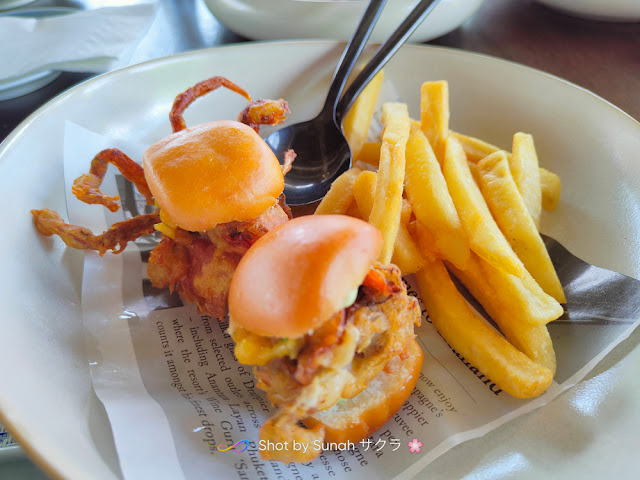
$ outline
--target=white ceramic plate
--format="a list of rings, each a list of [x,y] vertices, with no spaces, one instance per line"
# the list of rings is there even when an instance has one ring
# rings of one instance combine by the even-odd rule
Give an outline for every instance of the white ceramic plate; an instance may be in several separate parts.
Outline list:
[[[240,83],[255,97],[287,97],[294,122],[314,115],[319,109],[342,45],[320,41],[238,45],[190,53],[146,63],[95,78],[65,92],[25,120],[0,147],[1,234],[0,239],[0,334],[4,366],[0,370],[0,421],[6,425],[31,456],[53,476],[75,479],[114,479],[120,475],[106,412],[92,391],[84,349],[80,303],[82,252],[65,249],[59,240],[42,238],[34,231],[28,209],[47,207],[65,212],[62,159],[64,121],[69,120],[111,137],[136,139],[149,144],[170,133],[168,114],[174,95],[194,83],[217,73]],[[452,128],[507,147],[515,130],[534,133],[542,164],[563,178],[563,196],[558,210],[543,215],[543,230],[589,262],[640,278],[640,125],[626,114],[585,90],[532,69],[480,55],[439,48],[412,46],[403,48],[387,68],[385,78],[394,84],[414,115],[418,114],[419,86],[424,79],[448,79],[451,93]],[[636,473],[640,420],[640,383],[636,379],[640,362],[639,333],[635,333],[597,368],[602,373],[581,384],[543,408],[506,425],[484,437],[456,447],[427,468],[428,478],[633,478]],[[192,105],[185,116],[189,124],[235,116],[245,102],[234,94],[217,93]]]

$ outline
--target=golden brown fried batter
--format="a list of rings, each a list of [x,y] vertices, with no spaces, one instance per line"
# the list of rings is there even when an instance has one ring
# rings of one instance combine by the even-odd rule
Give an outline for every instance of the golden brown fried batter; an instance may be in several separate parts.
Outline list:
[[[94,235],[88,228],[65,223],[58,213],[47,209],[41,210],[31,210],[35,226],[39,233],[46,236],[57,234],[70,248],[97,250],[102,257],[109,249],[118,254],[123,250],[128,242],[154,232],[154,224],[159,223],[160,219],[157,213],[141,215],[112,225],[108,230],[99,235]]]
[[[283,99],[275,100],[268,100],[261,99],[250,102],[238,116],[238,120],[254,129],[258,134],[260,125],[276,125],[284,121],[290,112],[287,102]]]
[[[231,245],[241,245],[248,248],[252,245],[262,236],[275,227],[291,219],[291,213],[289,208],[284,202],[284,196],[282,195],[277,204],[267,210],[257,218],[240,222],[231,222],[219,225],[213,230]]]
[[[145,196],[148,205],[153,204],[153,198],[145,179],[143,168],[118,149],[107,149],[98,153],[92,160],[89,173],[82,175],[75,180],[72,189],[72,193],[80,200],[88,204],[100,204],[106,206],[110,211],[115,212],[120,208],[117,203],[119,196],[110,197],[102,193],[99,189],[107,169],[109,163],[115,165],[125,178],[133,183],[141,194]]]
[[[174,289],[188,302],[196,304],[199,311],[222,319],[226,313],[229,287],[233,274],[240,260],[250,246],[269,230],[288,220],[290,215],[277,203],[256,219],[242,222],[233,222],[219,225],[203,234],[193,233],[177,228],[175,238],[164,237],[151,253],[147,270],[147,274],[154,287]]]

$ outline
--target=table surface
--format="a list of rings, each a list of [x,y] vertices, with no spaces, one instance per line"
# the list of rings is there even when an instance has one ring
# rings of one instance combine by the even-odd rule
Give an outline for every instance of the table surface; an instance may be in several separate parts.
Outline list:
[[[563,15],[530,0],[487,0],[468,22],[458,29],[429,43],[483,53],[527,65],[563,78],[592,91],[625,111],[640,121],[640,24],[609,23],[584,20]],[[151,27],[134,52],[131,59],[132,64],[181,52],[246,40],[227,29],[216,20],[201,0],[159,0],[159,10]],[[92,76],[85,73],[63,73],[53,82],[40,90],[19,98],[0,102],[0,141],[5,139],[20,122],[49,100],[70,87]],[[14,460],[0,464],[0,478],[44,479],[44,475],[25,460]],[[69,6],[81,8],[95,8],[114,4],[108,0],[38,0],[22,8],[33,8],[53,6]],[[147,0],[133,0],[125,3],[142,3]]]

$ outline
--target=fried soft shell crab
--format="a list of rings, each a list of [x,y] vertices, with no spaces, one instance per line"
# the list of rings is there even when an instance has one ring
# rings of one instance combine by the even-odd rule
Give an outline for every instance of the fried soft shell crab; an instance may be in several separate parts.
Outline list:
[[[284,200],[284,175],[290,168],[295,156],[293,151],[287,151],[282,165],[258,133],[260,125],[275,125],[283,121],[290,110],[284,100],[252,100],[246,91],[224,77],[216,76],[195,85],[176,97],[170,115],[173,134],[150,146],[144,154],[142,167],[117,148],[100,151],[92,160],[89,172],[76,179],[72,188],[73,195],[85,203],[103,205],[113,212],[119,209],[118,196],[111,197],[99,190],[109,164],[115,165],[125,178],[133,183],[149,205],[158,206],[156,211],[113,224],[108,230],[98,235],[83,227],[65,223],[57,212],[46,209],[31,211],[37,231],[46,236],[57,235],[71,248],[97,250],[102,256],[109,250],[119,254],[131,240],[160,231],[163,238],[151,252],[147,272],[153,286],[177,291],[186,301],[196,304],[201,312],[221,319],[226,313],[229,284],[239,260],[253,243],[266,232],[291,218],[291,212]],[[214,121],[187,128],[183,116],[185,109],[197,98],[222,86],[239,94],[250,102],[235,121],[229,120]]]

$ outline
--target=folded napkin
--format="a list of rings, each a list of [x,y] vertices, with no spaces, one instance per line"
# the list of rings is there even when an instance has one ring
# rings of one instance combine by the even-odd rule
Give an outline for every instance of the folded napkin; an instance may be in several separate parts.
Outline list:
[[[155,10],[155,3],[147,3],[128,6],[103,8],[47,18],[0,17],[0,83],[45,70],[55,70],[93,72],[103,72],[123,65],[137,43],[147,30],[153,18]]]

